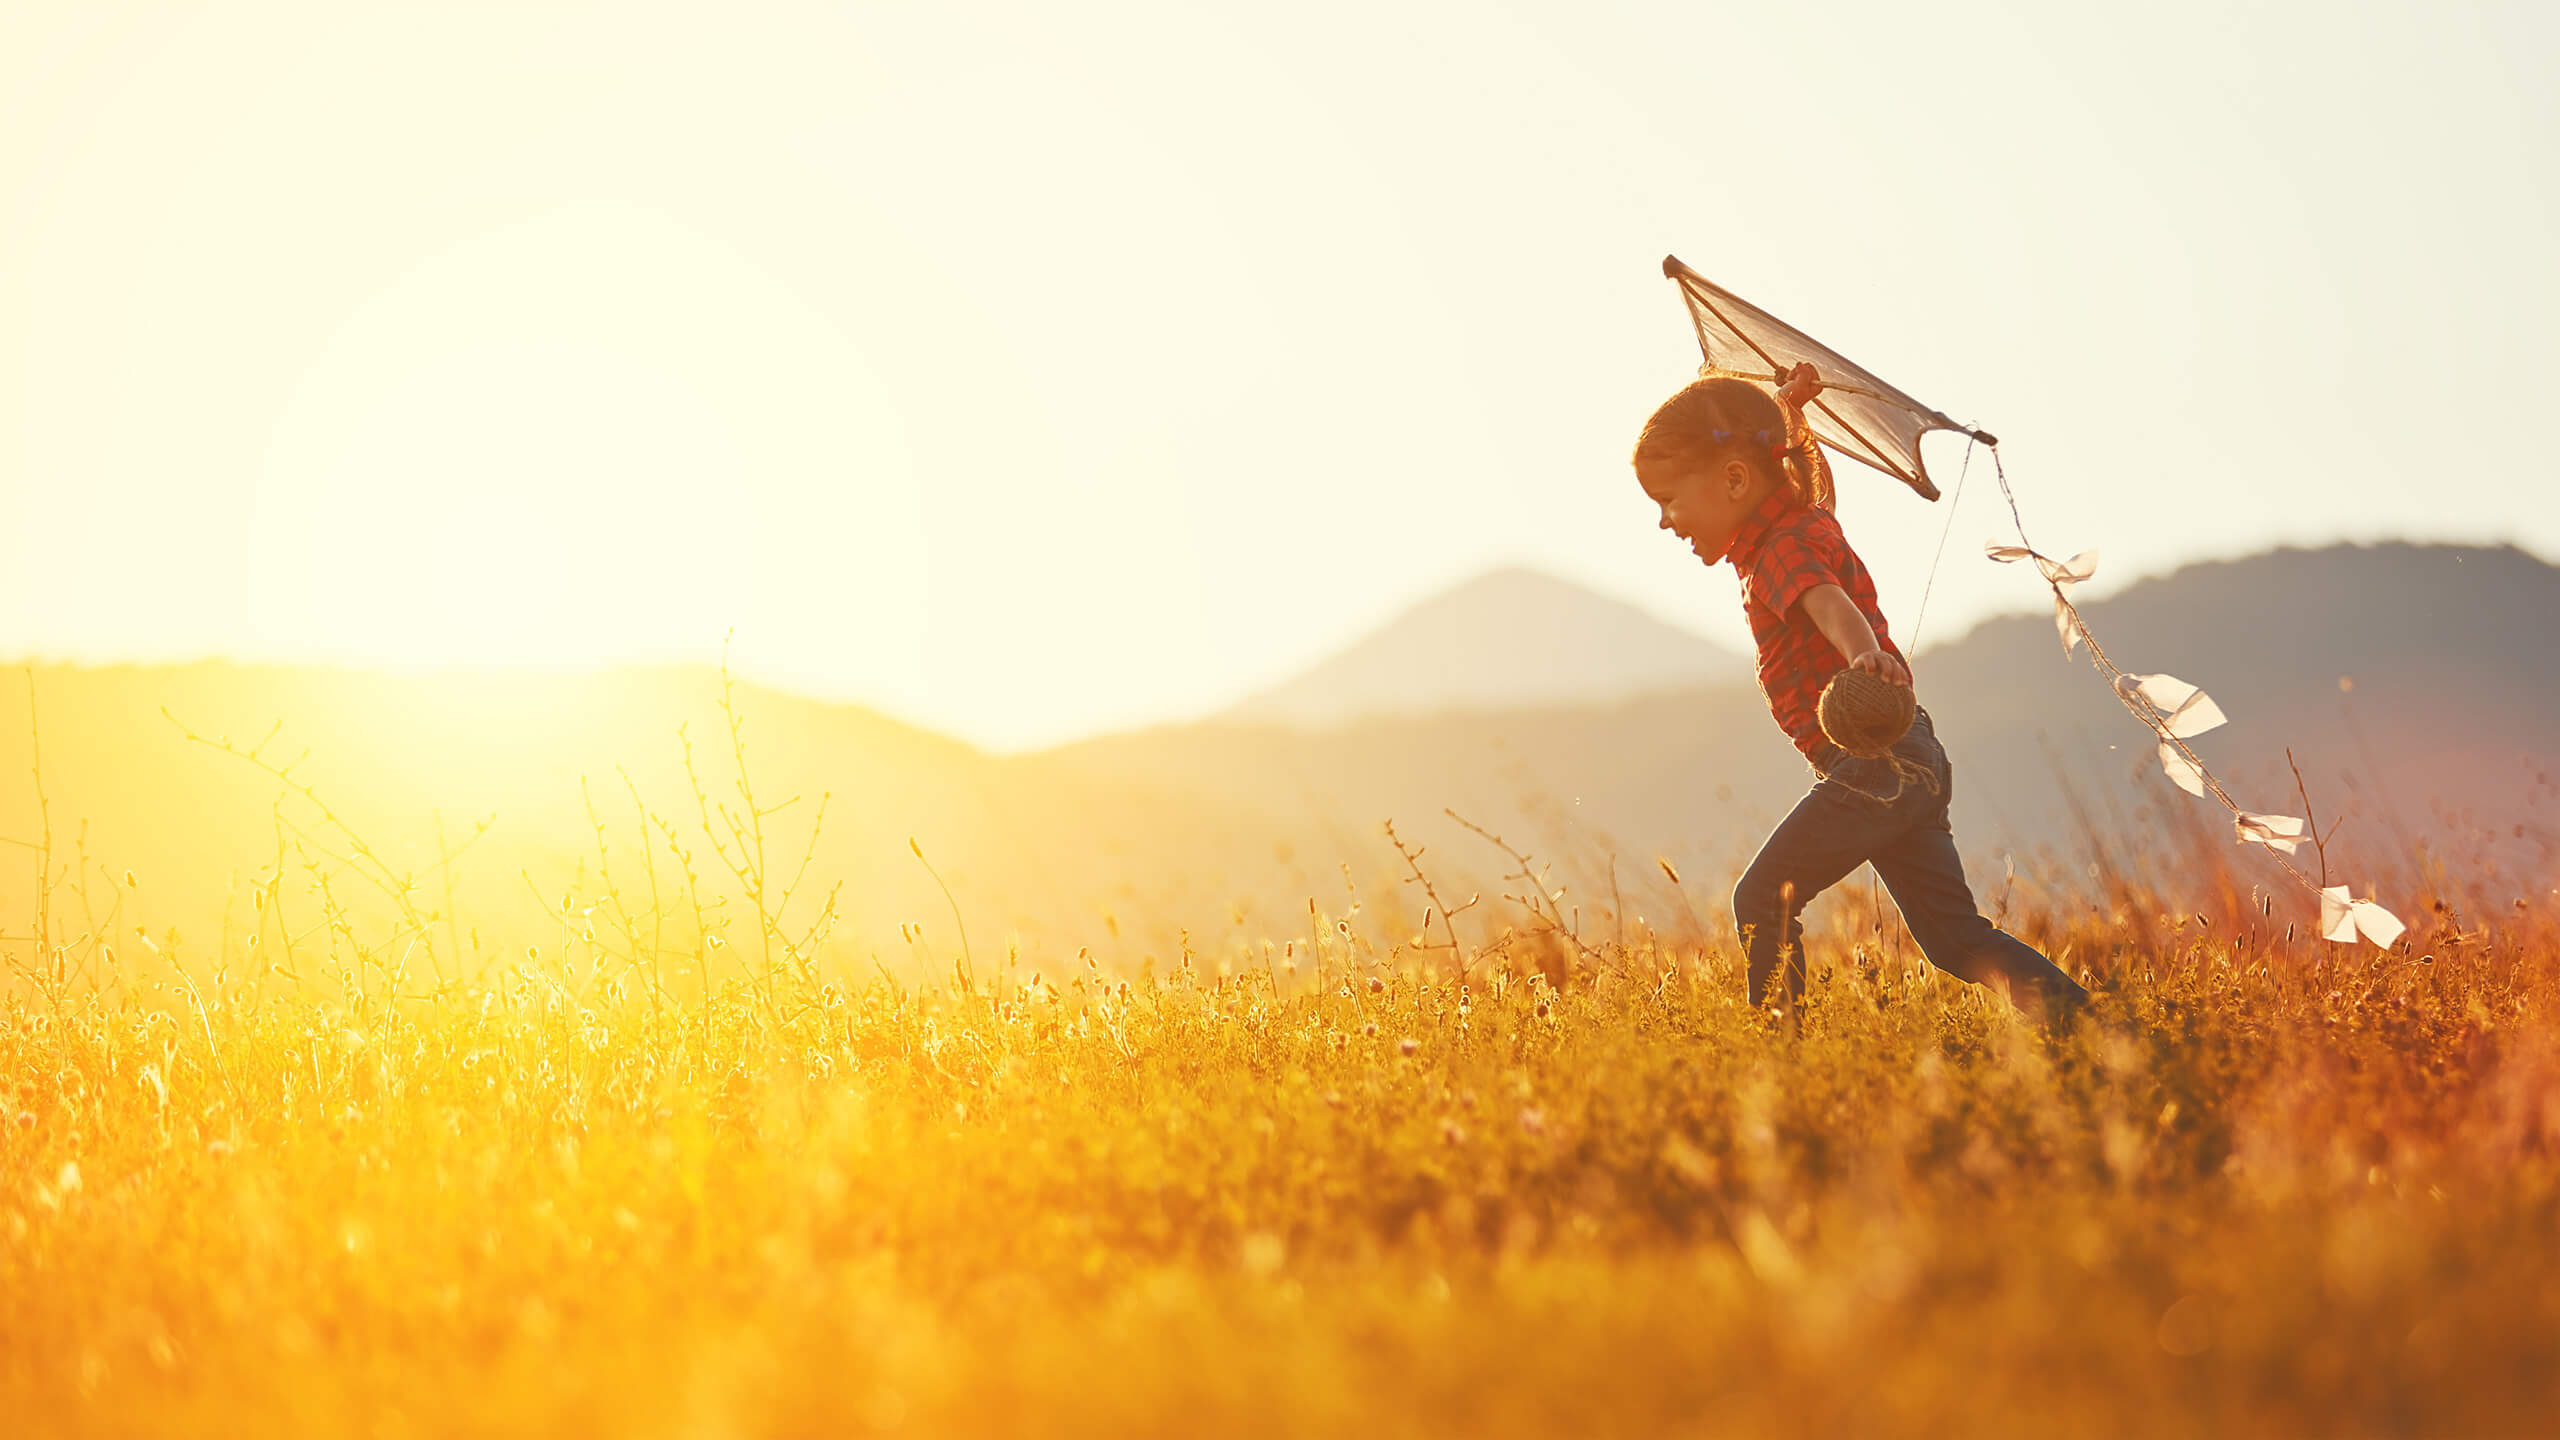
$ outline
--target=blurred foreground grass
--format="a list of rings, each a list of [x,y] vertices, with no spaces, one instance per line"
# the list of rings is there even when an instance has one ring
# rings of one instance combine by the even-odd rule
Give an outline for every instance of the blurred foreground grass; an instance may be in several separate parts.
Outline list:
[[[0,1031],[0,1405],[11,1433],[716,1434],[2523,1434],[2546,1428],[2560,1393],[2560,1054],[2547,1025],[2560,985],[2560,924],[2522,907],[2487,922],[2438,911],[2388,954],[2251,933],[2047,916],[2036,936],[2098,985],[2097,1024],[2046,1038],[1871,933],[1825,937],[1805,1033],[1783,1042],[1743,1007],[1734,956],[1711,937],[1637,936],[1593,966],[1489,958],[1465,981],[1330,935],[1272,965],[1181,959],[1160,974],[821,981],[786,964],[690,991],[590,942],[412,995],[357,960],[324,989],[166,969],[84,989],[19,985]]]

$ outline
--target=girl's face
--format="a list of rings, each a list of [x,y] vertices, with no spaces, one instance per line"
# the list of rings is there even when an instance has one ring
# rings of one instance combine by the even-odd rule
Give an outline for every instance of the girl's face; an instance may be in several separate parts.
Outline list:
[[[1637,477],[1646,495],[1660,507],[1660,527],[1682,538],[1703,564],[1712,565],[1724,560],[1743,522],[1765,497],[1772,486],[1738,458],[1715,463],[1680,456],[1636,462]]]

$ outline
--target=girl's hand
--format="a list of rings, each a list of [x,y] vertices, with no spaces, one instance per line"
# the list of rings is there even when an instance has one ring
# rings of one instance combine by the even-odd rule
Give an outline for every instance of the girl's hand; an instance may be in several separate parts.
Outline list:
[[[1821,392],[1823,387],[1815,367],[1810,362],[1799,362],[1789,372],[1777,393],[1777,398],[1790,407],[1799,410]]]
[[[1874,675],[1905,688],[1912,687],[1912,679],[1906,667],[1890,653],[1879,647],[1866,650],[1850,659],[1850,666]]]

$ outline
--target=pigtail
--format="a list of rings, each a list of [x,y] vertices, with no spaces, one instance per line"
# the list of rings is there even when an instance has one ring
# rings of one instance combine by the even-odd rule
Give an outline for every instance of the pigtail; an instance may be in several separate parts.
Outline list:
[[[1799,414],[1789,413],[1785,439],[1775,449],[1781,469],[1799,501],[1807,506],[1829,512],[1834,510],[1836,495],[1829,465],[1815,436]]]

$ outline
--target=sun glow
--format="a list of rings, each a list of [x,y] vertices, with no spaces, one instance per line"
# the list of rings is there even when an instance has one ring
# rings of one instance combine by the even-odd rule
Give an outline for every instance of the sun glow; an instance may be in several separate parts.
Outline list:
[[[275,431],[256,498],[255,622],[270,654],[404,665],[574,665],[701,654],[734,627],[743,656],[826,655],[830,670],[876,677],[875,702],[912,705],[922,691],[923,528],[900,420],[862,351],[737,255],[649,211],[592,209],[561,212],[466,240],[383,289],[360,308],[302,378]]]

